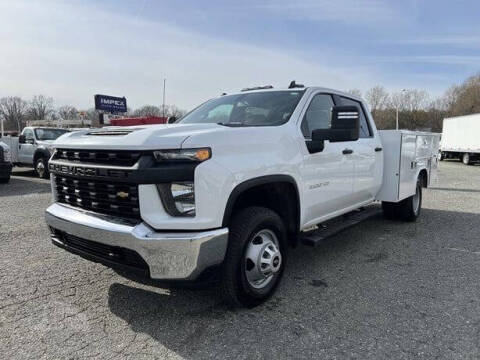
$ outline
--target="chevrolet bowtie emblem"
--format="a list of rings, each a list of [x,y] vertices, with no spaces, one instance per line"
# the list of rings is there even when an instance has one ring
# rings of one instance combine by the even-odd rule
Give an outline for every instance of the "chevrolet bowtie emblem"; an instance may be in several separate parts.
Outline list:
[[[124,199],[128,197],[129,195],[129,193],[121,191],[116,193],[117,197]]]

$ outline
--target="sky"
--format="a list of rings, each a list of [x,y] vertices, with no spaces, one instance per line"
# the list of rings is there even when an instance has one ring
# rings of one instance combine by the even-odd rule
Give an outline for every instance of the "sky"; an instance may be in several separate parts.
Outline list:
[[[161,105],[164,79],[166,79],[166,102],[187,110],[210,98],[251,86],[268,85],[285,88],[291,80],[310,86],[321,86],[343,90],[356,88],[363,92],[378,84],[392,91],[414,88],[426,90],[433,96],[439,96],[449,87],[480,71],[480,1],[388,0],[244,0],[240,1],[216,0],[162,0],[51,1],[0,0],[0,96],[20,96],[25,99],[41,94],[53,97],[56,106],[71,104],[82,110],[93,107],[93,94],[125,96],[129,107],[135,108],[145,104]]]

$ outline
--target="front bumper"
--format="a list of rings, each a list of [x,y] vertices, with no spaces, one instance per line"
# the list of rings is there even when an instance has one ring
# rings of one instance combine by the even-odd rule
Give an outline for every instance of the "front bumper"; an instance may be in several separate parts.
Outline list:
[[[203,271],[212,266],[220,264],[224,259],[227,247],[228,237],[228,229],[226,228],[197,232],[157,232],[143,222],[137,223],[114,217],[86,211],[55,203],[46,210],[46,221],[52,231],[52,240],[62,247],[69,249],[56,234],[61,233],[69,235],[76,239],[95,243],[136,252],[144,261],[148,265],[149,275],[152,279],[173,280],[195,280]],[[107,262],[116,263],[115,252],[107,253]],[[112,257],[109,262],[108,256]]]

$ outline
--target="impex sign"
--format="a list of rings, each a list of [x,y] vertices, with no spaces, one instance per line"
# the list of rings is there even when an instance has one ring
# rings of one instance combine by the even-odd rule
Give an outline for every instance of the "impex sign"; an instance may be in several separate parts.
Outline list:
[[[108,112],[127,112],[127,105],[125,96],[121,98],[119,97],[115,97],[106,95],[94,94],[95,108],[97,110],[102,110]]]

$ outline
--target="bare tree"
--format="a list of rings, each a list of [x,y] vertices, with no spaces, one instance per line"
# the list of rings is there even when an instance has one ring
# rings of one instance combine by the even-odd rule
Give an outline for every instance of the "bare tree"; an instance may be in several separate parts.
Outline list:
[[[160,108],[156,106],[150,105],[145,105],[140,108],[135,110],[133,113],[134,116],[158,116],[158,117],[162,115],[162,112]]]
[[[44,120],[54,112],[53,103],[53,98],[42,95],[38,95],[33,97],[33,99],[29,102],[28,115],[31,120]]]
[[[69,120],[78,118],[78,110],[73,106],[69,105],[65,105],[63,106],[62,106],[57,109],[57,113],[60,118],[65,120]]]
[[[361,90],[354,88],[355,89],[350,89],[346,91],[346,93],[359,97],[363,96],[362,95]]]
[[[389,94],[383,86],[377,85],[376,86],[367,91],[365,96],[368,103],[369,103],[370,107],[373,117],[377,117],[376,116],[377,111],[385,108],[389,99]]]
[[[165,108],[165,113],[167,117],[171,117],[173,116],[177,118],[177,119],[185,115],[186,111],[184,110],[179,109],[176,105],[166,105]]]
[[[23,123],[27,110],[28,103],[19,97],[5,97],[0,100],[0,115],[6,122],[6,128],[14,129],[12,128],[16,127],[19,132],[23,129]]]

